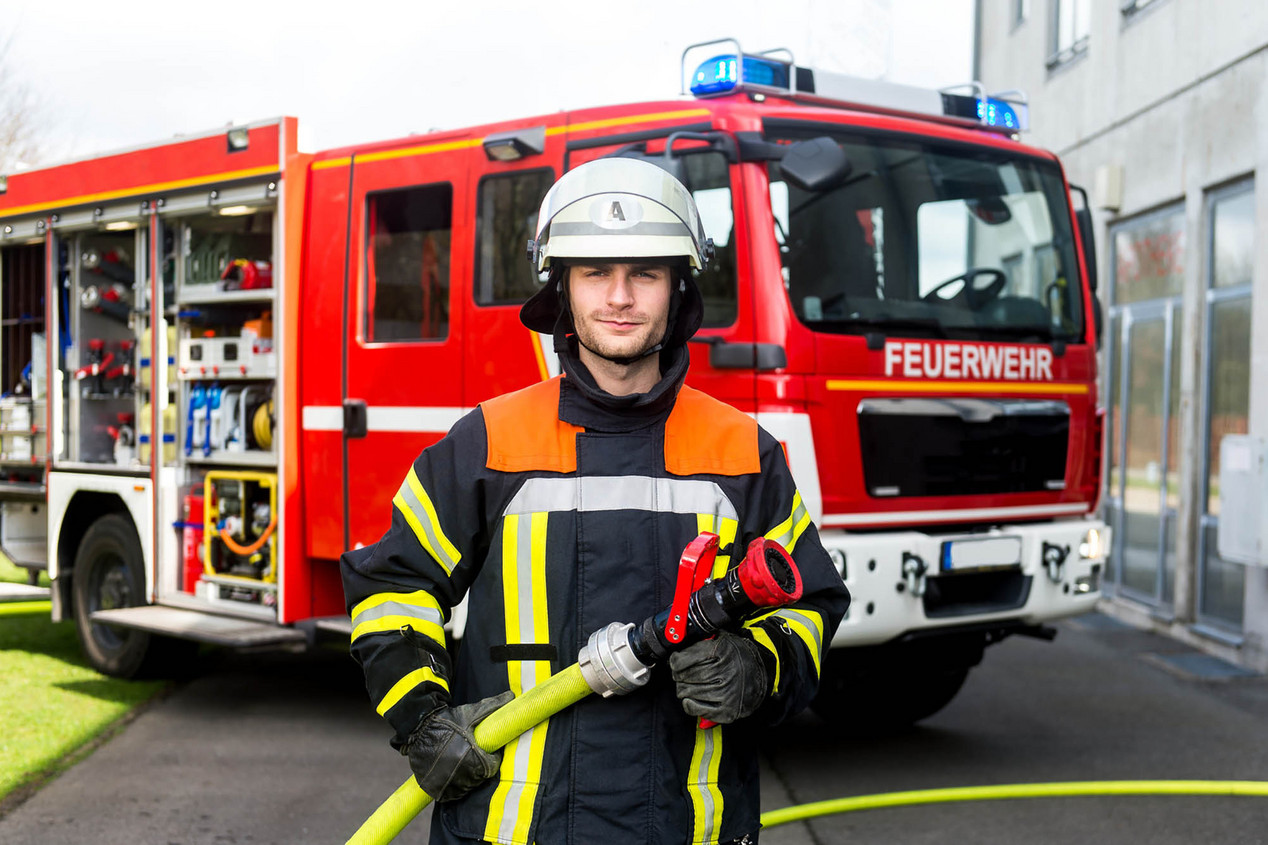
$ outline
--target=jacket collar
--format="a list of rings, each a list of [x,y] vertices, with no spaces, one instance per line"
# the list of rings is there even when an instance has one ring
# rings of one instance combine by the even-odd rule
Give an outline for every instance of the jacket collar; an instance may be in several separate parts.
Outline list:
[[[577,356],[576,339],[570,336],[567,349],[560,353],[561,366],[566,376],[561,382],[559,416],[562,421],[591,430],[607,432],[631,431],[649,426],[666,418],[672,409],[687,372],[690,357],[685,345],[661,352],[660,361],[662,375],[660,380],[649,392],[617,397],[599,387],[590,372]]]

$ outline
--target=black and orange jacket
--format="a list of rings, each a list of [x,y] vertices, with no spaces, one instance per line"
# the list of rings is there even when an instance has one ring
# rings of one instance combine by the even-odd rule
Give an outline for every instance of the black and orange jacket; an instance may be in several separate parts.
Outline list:
[[[461,800],[436,808],[431,842],[574,843],[727,843],[759,829],[757,730],[804,707],[815,692],[823,651],[850,600],[802,504],[779,444],[749,417],[681,383],[686,370],[686,350],[679,350],[669,371],[652,393],[614,398],[595,387],[582,366],[564,360],[569,374],[484,403],[418,457],[393,500],[393,525],[377,544],[345,554],[341,566],[353,626],[352,653],[363,666],[372,702],[395,730],[394,745],[399,748],[425,714],[441,703],[475,701],[510,689],[518,695],[574,662],[590,633],[614,621],[638,623],[670,605],[681,551],[703,530],[720,534],[723,549],[714,567],[717,575],[759,535],[779,540],[801,569],[806,593],[799,603],[747,622],[743,630],[761,645],[771,684],[770,700],[752,718],[704,730],[680,708],[667,667],[656,667],[650,684],[624,697],[586,699],[505,746],[499,776]],[[466,629],[455,663],[446,649],[442,623],[466,596]]]

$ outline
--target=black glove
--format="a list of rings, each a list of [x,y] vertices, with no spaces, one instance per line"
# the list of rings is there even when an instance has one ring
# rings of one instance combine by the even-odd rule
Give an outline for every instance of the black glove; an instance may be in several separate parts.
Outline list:
[[[765,666],[762,661],[760,647],[750,639],[723,631],[711,639],[696,643],[671,655],[669,661],[678,696],[686,713],[721,724],[731,723],[755,712],[770,692]]]
[[[513,692],[508,691],[499,695],[456,707],[442,706],[426,716],[412,734],[402,750],[409,758],[410,765],[420,786],[437,803],[460,798],[496,774],[499,769],[502,751],[487,752],[477,746],[472,729],[487,716],[514,698]]]

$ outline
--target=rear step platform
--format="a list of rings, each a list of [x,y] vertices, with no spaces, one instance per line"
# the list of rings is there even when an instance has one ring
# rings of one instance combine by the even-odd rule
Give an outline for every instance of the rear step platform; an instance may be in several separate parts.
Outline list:
[[[49,588],[23,584],[3,582],[0,586],[0,603],[11,602],[46,600],[50,598],[50,592]]]
[[[251,647],[307,643],[307,638],[303,631],[290,627],[230,617],[213,615],[203,612],[154,605],[96,611],[91,616],[92,621],[215,645],[233,647]]]

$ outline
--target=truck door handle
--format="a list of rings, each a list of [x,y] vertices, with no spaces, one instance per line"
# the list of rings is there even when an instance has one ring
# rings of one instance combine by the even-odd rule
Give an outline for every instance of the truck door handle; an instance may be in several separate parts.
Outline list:
[[[692,341],[708,343],[710,347],[710,366],[716,369],[746,369],[769,370],[787,367],[786,352],[782,346],[768,343],[740,343],[728,342],[716,337],[693,338]]]
[[[366,437],[368,432],[367,413],[367,406],[365,400],[353,399],[344,399],[343,404],[343,433],[347,439],[356,439]]]

